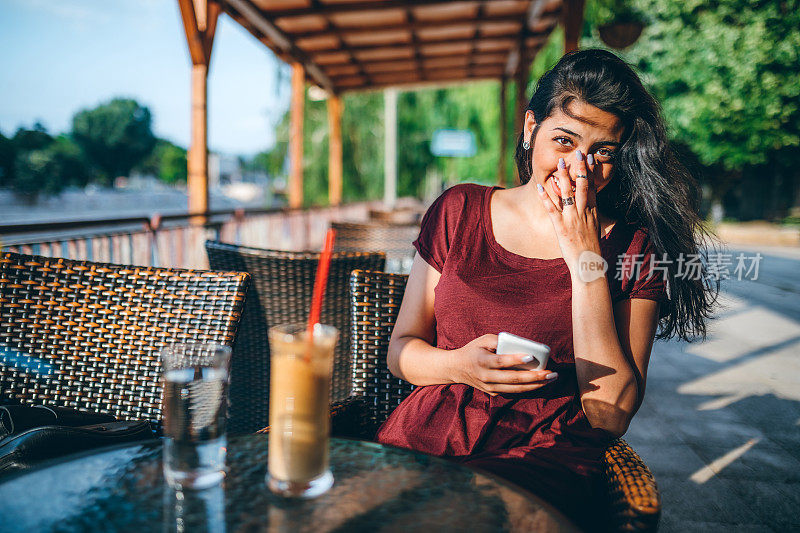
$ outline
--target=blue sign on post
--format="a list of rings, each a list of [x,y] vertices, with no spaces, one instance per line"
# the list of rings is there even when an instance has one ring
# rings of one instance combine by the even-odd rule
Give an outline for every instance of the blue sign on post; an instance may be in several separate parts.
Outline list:
[[[475,137],[472,131],[468,130],[441,129],[434,132],[431,144],[431,153],[436,156],[451,157],[470,157],[475,155],[476,151]]]

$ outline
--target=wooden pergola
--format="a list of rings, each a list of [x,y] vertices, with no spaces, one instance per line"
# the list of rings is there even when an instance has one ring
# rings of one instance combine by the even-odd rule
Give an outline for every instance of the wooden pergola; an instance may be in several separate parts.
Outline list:
[[[565,27],[565,51],[577,48],[586,0],[178,0],[192,63],[192,130],[188,161],[189,210],[201,221],[208,208],[207,121],[206,102],[208,69],[218,17],[224,11],[292,67],[289,202],[290,207],[302,206],[303,111],[305,83],[315,84],[327,92],[330,134],[329,167],[329,200],[332,205],[340,204],[342,192],[342,143],[341,138],[342,94],[349,91],[387,89],[387,117],[391,120],[391,101],[397,102],[395,88],[445,84],[484,79],[500,80],[500,109],[505,111],[507,80],[516,80],[516,121],[519,129],[526,100],[525,90],[530,64],[557,23]],[[506,152],[506,116],[500,112],[501,154]],[[498,182],[506,180],[505,157],[499,157]],[[387,154],[387,176],[391,176],[395,154]],[[390,123],[387,138],[392,135]]]

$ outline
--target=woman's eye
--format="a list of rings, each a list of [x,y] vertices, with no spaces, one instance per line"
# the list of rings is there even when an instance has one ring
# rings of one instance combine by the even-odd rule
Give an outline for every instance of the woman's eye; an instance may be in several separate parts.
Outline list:
[[[601,158],[606,159],[610,159],[614,157],[614,152],[605,148],[601,148],[595,152],[595,155]]]
[[[560,144],[566,146],[567,146],[571,144],[571,140],[569,138],[563,137],[556,137],[554,140]]]

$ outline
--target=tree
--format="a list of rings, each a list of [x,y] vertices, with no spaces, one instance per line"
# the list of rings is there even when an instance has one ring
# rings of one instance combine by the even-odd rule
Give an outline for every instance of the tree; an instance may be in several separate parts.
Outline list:
[[[156,139],[151,129],[151,114],[148,108],[131,99],[116,98],[93,109],[83,110],[73,116],[72,135],[84,151],[89,160],[101,170],[103,181],[108,184],[117,176],[126,175],[152,151],[156,144]]]
[[[285,141],[280,141],[275,144],[271,150],[261,152],[257,154],[250,160],[245,162],[244,168],[249,171],[262,172],[271,177],[279,176],[285,173],[285,162],[289,144]]]
[[[164,139],[157,139],[154,148],[149,156],[136,166],[137,171],[153,175],[165,183],[170,184],[186,183],[187,179],[187,150]]]
[[[57,194],[68,186],[84,186],[89,182],[91,174],[80,149],[68,136],[62,135],[55,138],[51,137],[41,125],[37,123],[32,130],[19,129],[13,139],[14,162],[9,185],[18,195],[29,201],[33,201],[41,194]]]
[[[47,131],[44,125],[36,121],[32,129],[18,128],[13,138],[13,143],[16,151],[26,151],[42,149],[46,147],[53,142],[53,138]]]
[[[638,42],[621,54],[639,69],[644,79],[661,103],[674,140],[688,146],[701,161],[715,197],[720,200],[736,186],[753,182],[753,186],[741,188],[736,195],[741,205],[761,206],[748,214],[755,217],[758,211],[779,216],[794,200],[800,179],[795,165],[800,158],[800,81],[797,74],[800,61],[800,0],[718,0],[711,2],[696,0],[630,0],[634,7],[649,18],[648,24]],[[587,36],[584,46],[599,45],[599,41]]]
[[[13,170],[14,166],[15,152],[14,144],[12,140],[5,137],[0,131],[0,187],[10,187],[14,178]]]

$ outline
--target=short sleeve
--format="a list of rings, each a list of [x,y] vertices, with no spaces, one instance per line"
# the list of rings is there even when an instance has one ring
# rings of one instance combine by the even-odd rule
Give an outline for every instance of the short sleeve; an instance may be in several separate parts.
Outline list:
[[[664,316],[667,306],[663,305],[668,299],[667,287],[668,261],[658,254],[646,230],[640,229],[635,234],[628,249],[617,266],[618,270],[617,275],[621,277],[621,293],[616,299],[617,301],[627,299],[646,299],[655,301],[660,303],[660,316]]]
[[[445,262],[466,202],[466,191],[464,185],[458,185],[449,189],[437,198],[427,211],[422,219],[419,237],[413,243],[414,247],[422,258],[439,272],[443,271]]]

